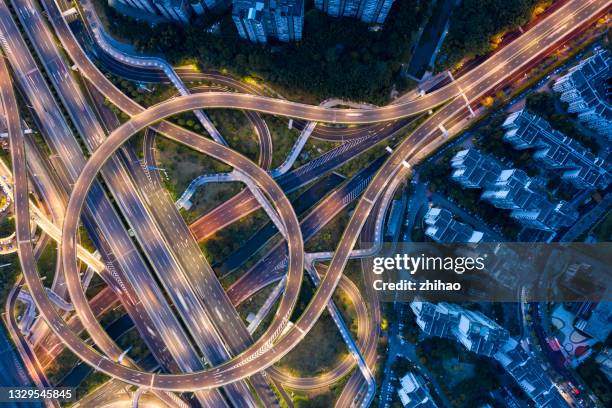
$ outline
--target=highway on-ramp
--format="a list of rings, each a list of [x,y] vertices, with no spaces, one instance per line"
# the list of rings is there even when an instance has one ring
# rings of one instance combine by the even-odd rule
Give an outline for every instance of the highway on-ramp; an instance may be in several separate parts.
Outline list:
[[[254,166],[251,174],[276,206],[287,231],[290,261],[285,292],[277,313],[277,318],[263,336],[249,349],[231,360],[208,371],[170,375],[138,372],[115,363],[99,355],[70,332],[52,307],[35,273],[35,264],[22,256],[25,277],[41,312],[56,332],[77,355],[103,372],[130,383],[168,390],[189,390],[217,387],[246,377],[268,367],[295,347],[312,327],[326,306],[336,287],[365,220],[388,183],[407,167],[415,156],[420,156],[438,147],[444,134],[441,129],[465,110],[466,102],[474,101],[573,31],[583,22],[607,9],[611,2],[602,0],[582,1],[575,0],[568,3],[491,58],[493,65],[487,60],[477,68],[457,81],[416,101],[369,110],[348,110],[327,109],[264,97],[238,94],[214,93],[177,98],[160,104],[139,114],[112,134],[95,152],[77,181],[68,209],[63,233],[62,257],[71,296],[75,296],[80,287],[74,254],[76,229],[80,211],[88,189],[105,159],[136,131],[169,115],[192,109],[221,107],[251,110],[313,121],[337,123],[369,123],[393,120],[425,111],[448,101],[446,105],[436,112],[409,137],[396,147],[391,156],[375,176],[356,207],[329,267],[312,300],[298,321],[279,337],[291,311],[302,274],[303,246],[296,217],[279,187],[255,165],[229,150],[204,139],[192,140],[187,137],[181,140],[192,146],[199,146],[201,151],[232,165]],[[20,252],[31,250],[28,228],[23,228],[18,221],[18,243]],[[14,169],[16,182],[26,182],[18,174]]]

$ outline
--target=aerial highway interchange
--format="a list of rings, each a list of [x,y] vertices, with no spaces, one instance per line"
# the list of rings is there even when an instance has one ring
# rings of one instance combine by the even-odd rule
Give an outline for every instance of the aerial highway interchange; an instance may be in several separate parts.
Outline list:
[[[285,384],[306,388],[330,384],[349,373],[356,360],[350,356],[324,378],[301,379],[284,375],[272,366],[302,341],[328,306],[337,287],[348,293],[355,305],[369,305],[370,313],[359,307],[357,341],[361,357],[372,371],[376,357],[375,328],[381,321],[372,293],[363,294],[342,274],[359,241],[372,242],[397,187],[410,175],[412,166],[447,142],[446,129],[470,118],[471,106],[577,31],[611,9],[609,0],[571,0],[463,75],[430,92],[404,96],[391,105],[361,109],[314,106],[277,98],[217,73],[201,74],[179,71],[184,80],[211,78],[233,90],[208,89],[173,98],[145,109],[117,88],[94,63],[70,28],[63,13],[69,5],[51,0],[41,0],[43,10],[32,0],[3,0],[0,5],[0,41],[5,57],[0,63],[0,89],[10,142],[11,172],[16,225],[16,243],[23,277],[37,309],[48,327],[79,359],[112,378],[151,391],[169,406],[187,406],[175,393],[192,392],[203,407],[229,406],[219,389],[233,406],[277,406],[279,397],[273,389]],[[166,137],[226,164],[249,181],[245,189],[188,227],[157,175],[150,178],[126,142],[145,129],[144,157],[150,161],[154,137]],[[280,222],[277,230],[285,240],[225,291],[197,242],[262,207]],[[164,371],[149,373],[130,360],[101,326],[82,285],[82,272],[77,259],[86,259],[111,289],[106,302],[120,300]],[[316,121],[313,137],[345,142],[318,162],[275,177],[271,176],[271,132],[259,114],[271,114],[301,121],[300,127]],[[220,109],[244,110],[260,141],[259,162],[255,163],[235,150],[165,120],[184,111]],[[352,200],[358,203],[310,302],[296,322],[289,322],[299,295],[308,258],[303,244]],[[287,195],[385,139],[390,146],[383,158],[318,204],[309,216],[300,221]],[[31,220],[39,210],[29,194],[33,188],[45,199],[48,216],[37,215],[45,232],[59,242],[57,274],[51,284],[55,293],[69,298],[83,327],[94,343],[85,342],[58,312],[39,276],[33,242]],[[260,337],[254,340],[235,308],[260,289],[282,281],[274,318]],[[23,133],[16,93],[29,102],[39,128],[58,160],[49,164]],[[99,119],[76,78],[80,78],[130,118],[125,123]],[[355,371],[337,404],[369,404],[371,391],[362,392],[372,380]],[[79,246],[78,230],[84,224],[98,251],[94,254]],[[390,142],[411,124],[416,128],[396,143]],[[336,129],[328,124],[360,125]],[[39,386],[48,386],[42,374]],[[173,301],[171,307],[161,290]],[[26,33],[17,26],[14,14]]]

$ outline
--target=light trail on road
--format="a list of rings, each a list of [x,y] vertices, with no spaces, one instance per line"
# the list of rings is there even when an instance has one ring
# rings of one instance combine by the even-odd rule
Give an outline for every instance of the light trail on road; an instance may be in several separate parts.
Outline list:
[[[22,261],[24,273],[34,299],[42,305],[41,312],[55,331],[77,355],[101,371],[132,384],[173,391],[213,388],[239,380],[265,369],[285,355],[302,340],[321,315],[338,284],[348,258],[366,220],[387,185],[402,174],[403,161],[410,163],[414,158],[425,154],[440,145],[440,128],[465,110],[464,96],[469,101],[474,101],[579,27],[581,23],[608,9],[611,2],[603,0],[581,1],[575,0],[568,3],[474,70],[455,82],[416,101],[369,110],[348,110],[327,109],[264,97],[240,94],[213,93],[176,98],[135,114],[133,118],[112,134],[94,153],[76,182],[74,192],[70,199],[63,231],[62,261],[67,274],[67,282],[72,298],[80,288],[75,253],[75,235],[80,212],[88,189],[107,157],[135,132],[170,115],[197,108],[236,108],[330,123],[369,123],[394,120],[420,112],[445,102],[449,102],[434,114],[396,148],[373,179],[356,207],[337,248],[328,270],[303,314],[283,336],[277,337],[287,321],[297,297],[303,271],[303,243],[294,212],[280,188],[259,167],[232,151],[205,139],[184,135],[174,138],[233,166],[244,166],[276,206],[287,229],[290,262],[285,291],[273,322],[264,335],[247,350],[225,363],[207,371],[170,375],[139,372],[117,364],[98,354],[70,332],[52,307],[35,272],[35,266],[24,255]],[[22,216],[17,235],[21,253],[31,251],[28,228],[24,230]],[[24,182],[14,169],[16,183]],[[461,80],[460,93],[455,89]],[[15,200],[23,201],[16,192]]]

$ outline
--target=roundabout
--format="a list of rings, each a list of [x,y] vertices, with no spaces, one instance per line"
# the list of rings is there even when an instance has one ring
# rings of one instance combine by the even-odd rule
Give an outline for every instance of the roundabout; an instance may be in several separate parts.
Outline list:
[[[286,230],[289,250],[289,270],[286,288],[276,313],[277,317],[260,340],[249,349],[223,365],[207,371],[174,375],[156,374],[138,371],[115,362],[110,358],[100,354],[70,331],[61,317],[57,314],[46,296],[36,273],[25,273],[26,280],[44,317],[56,333],[71,350],[90,365],[101,371],[135,385],[175,391],[183,391],[216,387],[245,377],[260,369],[250,367],[265,359],[268,366],[280,358],[270,359],[272,343],[284,329],[298,296],[303,272],[303,244],[298,221],[293,209],[281,189],[265,171],[238,153],[196,134],[184,132],[178,135],[174,140],[227,163],[244,174],[248,174],[275,205]],[[76,235],[81,211],[89,189],[103,165],[133,134],[163,118],[190,109],[170,101],[156,106],[136,116],[112,133],[90,158],[76,183],[67,209],[62,241],[62,257],[69,293],[78,313],[91,335],[103,340],[101,329],[89,306],[81,286],[79,272],[75,257]],[[19,239],[20,246],[30,246],[29,239]],[[201,104],[200,98],[190,98],[192,105]],[[244,355],[259,356],[245,359]],[[35,272],[36,267],[27,269]]]
[[[269,367],[291,351],[306,335],[324,311],[340,281],[349,256],[369,215],[374,209],[386,187],[396,179],[406,176],[415,160],[430,153],[444,142],[446,127],[465,113],[466,107],[503,82],[504,78],[518,72],[545,49],[547,44],[555,44],[564,27],[530,31],[527,35],[535,38],[501,50],[494,56],[507,64],[494,66],[490,61],[447,87],[417,100],[370,110],[346,109],[329,109],[254,95],[214,92],[175,98],[146,109],[133,105],[123,109],[133,117],[112,133],[92,154],[73,186],[62,231],[61,258],[71,299],[83,324],[96,343],[109,341],[90,309],[81,284],[76,255],[78,230],[82,211],[90,189],[104,165],[125,142],[142,129],[151,126],[173,140],[227,164],[254,183],[272,203],[285,230],[289,256],[287,281],[273,321],[262,336],[248,348],[227,361],[208,370],[171,374],[146,372],[116,362],[119,357],[113,353],[103,355],[72,332],[49,299],[38,274],[32,248],[32,238],[30,230],[25,151],[19,122],[12,121],[10,133],[12,147],[11,151],[15,184],[15,205],[17,209],[17,241],[23,272],[30,291],[43,318],[67,347],[90,366],[114,378],[140,387],[169,391],[191,391],[216,388],[249,377]],[[304,244],[297,217],[288,199],[275,181],[259,166],[232,150],[191,132],[180,130],[162,119],[179,113],[199,109],[227,108],[253,111],[316,122],[362,124],[394,121],[442,105],[437,112],[430,111],[430,117],[410,135],[390,151],[390,156],[373,178],[357,205],[339,242],[328,270],[303,313],[294,324],[288,323],[299,294],[304,269]],[[595,0],[577,8],[591,13],[604,7],[603,2]],[[113,103],[113,90],[105,83],[97,81],[96,85]],[[564,17],[563,22],[571,25],[578,16],[577,12]]]

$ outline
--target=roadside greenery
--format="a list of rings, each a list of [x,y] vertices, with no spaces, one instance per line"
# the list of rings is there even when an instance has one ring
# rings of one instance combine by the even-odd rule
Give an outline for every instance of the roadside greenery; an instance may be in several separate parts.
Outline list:
[[[9,293],[11,290],[20,273],[20,267],[18,258],[16,254],[11,254],[7,255],[3,255],[0,263],[2,266],[0,269],[0,302],[3,306],[5,304]]]
[[[499,39],[498,35],[513,30],[517,27],[528,22],[536,7],[550,4],[551,0],[463,0],[459,6],[452,13],[450,22],[449,31],[436,62],[438,70],[442,70],[452,67],[460,61],[483,55],[495,48],[496,43]]]
[[[306,11],[302,42],[261,46],[249,43],[239,37],[229,11],[222,16],[218,34],[206,31],[210,22],[202,21],[183,27],[170,24],[160,24],[153,27],[124,16],[107,7],[108,20],[112,22],[108,28],[118,37],[129,40],[141,51],[163,53],[174,65],[196,60],[203,69],[225,69],[239,77],[248,75],[261,78],[272,83],[293,99],[307,100],[312,102],[334,96],[381,103],[387,101],[392,84],[402,88],[408,83],[399,76],[402,64],[408,62],[414,40],[419,29],[426,21],[430,1],[404,0],[395,3],[382,29],[378,31],[369,30],[367,25],[357,20],[348,18],[333,18],[312,8]]]
[[[48,244],[45,247],[37,261],[37,265],[39,274],[44,281],[45,285],[51,285],[55,272],[56,267],[57,247],[57,243],[53,240],[49,240]]]

